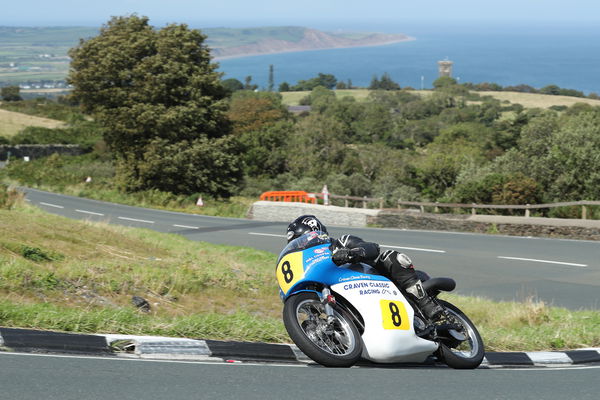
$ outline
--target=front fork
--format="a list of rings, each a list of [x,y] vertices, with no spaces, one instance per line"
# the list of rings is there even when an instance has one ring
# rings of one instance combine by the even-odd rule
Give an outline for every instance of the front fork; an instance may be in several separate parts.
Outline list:
[[[327,318],[328,323],[332,323],[334,319],[334,311],[332,305],[335,305],[336,301],[335,302],[335,297],[331,294],[331,290],[327,287],[324,287],[320,294],[321,303],[325,306],[324,307]]]

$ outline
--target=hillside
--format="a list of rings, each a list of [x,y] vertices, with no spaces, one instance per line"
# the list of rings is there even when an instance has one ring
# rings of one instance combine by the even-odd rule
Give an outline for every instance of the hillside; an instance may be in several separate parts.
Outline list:
[[[46,118],[0,109],[0,136],[9,137],[14,135],[23,129],[29,126],[49,128],[56,128],[64,126],[64,122],[52,119]]]
[[[213,55],[218,59],[223,58],[263,54],[312,50],[383,45],[402,41],[413,40],[413,38],[402,34],[356,33],[328,33],[318,30],[301,27],[273,27],[271,28],[227,29],[207,29],[203,32],[208,35],[208,43],[212,50]]]
[[[48,81],[61,81],[66,78],[70,60],[67,54],[68,50],[77,45],[81,38],[86,39],[98,34],[99,28],[81,27],[0,27],[0,84]],[[328,33],[303,27],[263,27],[238,29],[224,28],[199,29],[207,36],[207,44],[211,47],[213,56],[217,58],[234,57],[272,53],[363,46],[373,46],[413,39],[401,34],[351,33]],[[65,85],[47,82],[48,88],[61,87]]]

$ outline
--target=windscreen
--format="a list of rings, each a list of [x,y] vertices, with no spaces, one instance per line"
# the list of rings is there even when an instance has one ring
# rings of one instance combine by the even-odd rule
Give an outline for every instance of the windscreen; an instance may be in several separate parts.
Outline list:
[[[286,255],[290,253],[303,250],[319,245],[324,244],[332,242],[331,241],[330,237],[325,233],[321,231],[314,231],[303,235],[291,241],[287,245],[282,251],[279,256],[279,260]]]

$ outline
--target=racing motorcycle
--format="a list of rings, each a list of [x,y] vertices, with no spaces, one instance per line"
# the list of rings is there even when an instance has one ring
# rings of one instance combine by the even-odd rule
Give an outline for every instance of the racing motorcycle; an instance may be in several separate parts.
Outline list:
[[[405,297],[392,281],[380,274],[369,265],[360,263],[338,266],[331,261],[330,238],[325,234],[311,232],[288,243],[279,256],[276,272],[281,298],[284,303],[283,320],[289,336],[303,353],[319,364],[330,367],[350,367],[362,358],[375,363],[422,363],[432,356],[453,368],[470,369],[478,367],[484,358],[484,345],[476,327],[462,311],[451,303],[436,298],[441,291],[452,291],[455,287],[455,281],[449,278],[430,278],[425,272],[417,271],[425,289],[445,310],[437,321],[430,321],[422,314],[409,297]]]

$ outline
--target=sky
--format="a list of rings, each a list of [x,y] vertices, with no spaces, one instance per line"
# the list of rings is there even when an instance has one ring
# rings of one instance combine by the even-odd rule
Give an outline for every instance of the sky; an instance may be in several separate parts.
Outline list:
[[[484,25],[491,22],[500,25],[528,24],[593,25],[600,27],[600,0],[503,0],[499,1],[477,0],[306,0],[299,1],[281,0],[102,0],[98,1],[66,0],[0,0],[0,25],[17,26],[98,26],[107,21],[111,16],[135,13],[149,17],[152,25],[161,26],[167,23],[185,23],[195,28],[222,27],[244,27],[274,25],[294,25],[318,28],[348,29],[354,27],[361,29],[392,31],[397,26],[400,33],[402,28],[427,22],[438,22],[459,25],[464,23]]]

